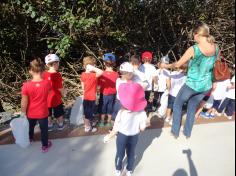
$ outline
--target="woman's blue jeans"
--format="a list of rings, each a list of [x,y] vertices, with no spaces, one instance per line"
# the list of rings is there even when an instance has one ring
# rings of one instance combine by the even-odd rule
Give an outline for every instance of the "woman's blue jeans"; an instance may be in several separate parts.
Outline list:
[[[203,92],[197,92],[185,84],[181,89],[176,98],[173,109],[173,123],[171,131],[174,136],[178,137],[179,135],[182,119],[182,112],[183,106],[187,101],[187,116],[186,121],[184,127],[184,134],[186,137],[190,137],[195,120],[195,114],[198,107],[200,103],[209,91]]]

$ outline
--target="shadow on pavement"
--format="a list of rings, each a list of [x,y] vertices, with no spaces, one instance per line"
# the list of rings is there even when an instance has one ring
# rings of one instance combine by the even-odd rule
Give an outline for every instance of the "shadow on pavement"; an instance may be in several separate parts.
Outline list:
[[[192,156],[192,152],[189,148],[188,150],[183,150],[182,152],[187,155],[187,157],[189,165],[190,176],[198,176],[198,174],[195,166],[191,157]],[[187,172],[183,169],[179,169],[172,175],[175,176],[188,176]]]

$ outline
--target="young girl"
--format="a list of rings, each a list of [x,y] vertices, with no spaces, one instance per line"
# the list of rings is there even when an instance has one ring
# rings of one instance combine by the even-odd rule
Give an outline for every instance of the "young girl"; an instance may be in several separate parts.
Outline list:
[[[121,176],[122,170],[122,165],[125,154],[127,151],[127,166],[124,172],[126,172],[126,176],[130,176],[132,175],[135,159],[135,149],[138,142],[139,133],[145,130],[147,117],[146,113],[144,110],[147,104],[145,97],[144,91],[141,85],[137,83],[129,82],[128,83],[124,83],[119,86],[118,95],[119,93],[120,100],[122,107],[117,116],[115,122],[113,130],[111,133],[104,137],[104,142],[108,141],[117,134],[117,138],[116,142],[117,144],[117,151],[115,161],[116,173],[115,171],[116,176]]]
[[[121,78],[118,78],[116,82],[116,87],[117,93],[119,88],[119,87],[122,83],[126,83],[132,80],[134,76],[134,70],[133,66],[129,63],[127,62],[125,62],[121,64],[119,69],[121,76]],[[121,107],[119,95],[118,93],[117,95],[115,103],[113,110],[112,119],[112,121],[115,121],[117,115]]]
[[[186,68],[182,67],[177,71],[173,71],[170,75],[170,79],[171,79],[169,95],[168,100],[168,104],[166,116],[167,116],[165,121],[171,125],[172,125],[172,112],[175,100],[180,90],[185,83],[186,79],[186,74],[185,69]]]
[[[96,132],[97,130],[97,128],[93,127],[92,123],[94,119],[94,116],[96,104],[96,100],[97,84],[97,78],[101,76],[103,73],[103,71],[95,67],[96,63],[96,61],[94,57],[90,56],[83,58],[83,63],[85,70],[86,68],[85,72],[83,72],[81,76],[81,80],[84,96],[83,104],[84,110],[84,117],[85,131],[86,133],[91,132]]]
[[[58,72],[59,68],[59,61],[60,61],[59,57],[55,54],[49,54],[45,57],[45,61],[47,69],[47,70],[43,75],[43,79],[49,81],[52,87],[52,91],[50,93],[48,97],[48,103],[49,115],[48,122],[49,120],[48,127],[49,131],[52,131],[53,129],[53,125],[52,116],[56,118],[57,120],[58,125],[58,130],[60,130],[60,131],[64,129],[64,109],[63,105],[62,96],[64,93],[63,84],[63,80],[61,74]]]
[[[40,127],[41,133],[42,151],[43,153],[48,152],[48,151],[52,144],[48,139],[48,118],[49,112],[48,114],[47,98],[51,90],[51,86],[49,82],[47,80],[43,80],[42,75],[43,70],[44,72],[44,66],[41,60],[39,59],[35,59],[30,63],[30,67],[29,72],[33,79],[29,81],[24,83],[22,88],[22,92],[21,109],[22,115],[27,117],[29,122],[29,135],[31,143],[34,139],[34,129],[37,122],[38,120]]]
[[[108,120],[107,118],[107,123],[106,125],[111,127],[112,125],[111,121],[112,119],[113,107],[115,102],[116,96],[116,81],[119,77],[119,74],[113,70],[113,68],[115,65],[116,60],[115,55],[108,53],[109,54],[105,54],[103,58],[104,62],[106,68],[102,75],[99,79],[99,83],[100,89],[102,96],[102,104],[101,109],[102,113],[101,117],[101,121],[99,124],[100,127],[104,127],[105,125],[105,120],[107,114]]]

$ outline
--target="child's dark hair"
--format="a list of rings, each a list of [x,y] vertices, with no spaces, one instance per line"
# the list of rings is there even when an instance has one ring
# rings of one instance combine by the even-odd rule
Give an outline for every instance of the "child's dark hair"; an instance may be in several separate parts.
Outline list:
[[[115,67],[116,63],[111,61],[104,61],[104,65],[107,67]]]
[[[44,64],[40,58],[36,58],[34,59],[30,62],[30,66],[29,67],[30,71],[37,73],[41,73],[45,70],[44,65]]]
[[[140,63],[141,63],[139,59],[136,55],[132,55],[130,59],[130,63],[133,65],[140,65]]]

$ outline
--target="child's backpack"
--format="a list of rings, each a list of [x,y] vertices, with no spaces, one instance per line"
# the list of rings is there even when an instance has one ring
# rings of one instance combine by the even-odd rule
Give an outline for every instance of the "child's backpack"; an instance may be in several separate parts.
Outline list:
[[[83,120],[83,113],[84,115],[83,108],[83,97],[81,96],[77,98],[71,110],[70,121],[70,123],[74,125],[78,125],[78,126],[83,124],[84,123]]]

